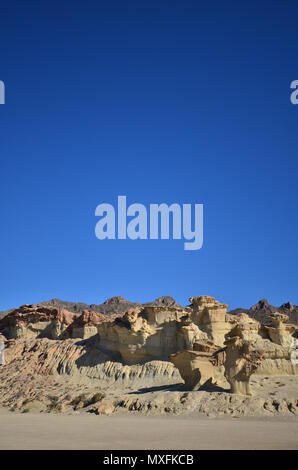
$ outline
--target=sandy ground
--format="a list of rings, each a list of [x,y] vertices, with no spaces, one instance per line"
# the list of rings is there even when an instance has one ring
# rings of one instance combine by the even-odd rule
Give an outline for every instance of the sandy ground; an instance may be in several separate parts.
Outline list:
[[[13,413],[2,409],[0,413],[0,449],[119,449],[187,449],[191,450],[198,449],[298,449],[298,419],[266,418],[224,418],[212,419],[200,416],[169,416],[165,417],[141,416],[115,416],[108,417],[85,414],[76,415],[30,414]]]

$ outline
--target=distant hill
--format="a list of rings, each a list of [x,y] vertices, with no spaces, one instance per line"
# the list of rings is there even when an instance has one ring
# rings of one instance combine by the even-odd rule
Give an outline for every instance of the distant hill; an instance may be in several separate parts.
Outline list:
[[[267,299],[261,299],[259,302],[248,309],[242,308],[237,308],[228,312],[231,314],[236,315],[242,312],[246,313],[252,318],[264,324],[270,324],[270,315],[275,312],[279,312],[287,315],[289,319],[288,322],[293,324],[298,325],[298,306],[295,305],[289,302],[285,303],[278,307],[274,306],[269,303]]]
[[[50,306],[55,307],[59,309],[63,308],[69,311],[74,313],[81,314],[85,309],[90,309],[95,311],[106,315],[114,313],[123,313],[130,309],[138,306],[138,303],[129,301],[120,296],[116,296],[106,300],[103,304],[89,304],[78,302],[74,302],[66,301],[54,298],[48,301],[42,302],[38,305],[46,306]]]
[[[141,306],[142,304],[136,302],[132,302],[127,300],[120,296],[115,296],[108,299],[102,304],[88,304],[80,302],[76,302],[66,301],[60,299],[54,298],[48,301],[41,302],[37,305],[48,307],[54,307],[58,309],[58,310],[65,309],[75,314],[81,314],[85,310],[92,310],[105,315],[114,314],[120,314],[137,307]],[[150,302],[150,304],[157,305],[178,306],[177,302],[172,297],[166,296],[162,296],[157,299],[153,302]],[[0,312],[0,317],[2,317],[16,309],[12,309]]]

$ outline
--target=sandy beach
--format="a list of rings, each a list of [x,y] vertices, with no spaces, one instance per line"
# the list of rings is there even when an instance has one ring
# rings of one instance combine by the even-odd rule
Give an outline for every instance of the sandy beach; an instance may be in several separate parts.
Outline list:
[[[13,413],[2,409],[0,413],[0,449],[71,449],[117,449],[121,450],[128,449],[187,449],[191,450],[200,449],[298,449],[298,419],[266,418],[250,418],[236,419],[231,417],[212,419],[200,416],[169,416],[165,417],[141,416],[96,416],[87,414],[71,415]]]

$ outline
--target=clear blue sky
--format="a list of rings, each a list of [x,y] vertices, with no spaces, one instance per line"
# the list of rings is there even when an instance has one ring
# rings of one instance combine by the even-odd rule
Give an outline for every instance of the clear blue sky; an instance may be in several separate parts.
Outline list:
[[[56,297],[98,304],[112,295],[122,295],[130,300],[147,301],[161,295],[173,295],[181,304],[186,304],[190,295],[212,295],[233,307],[248,306],[265,296],[275,305],[288,300],[298,304],[298,107],[290,103],[290,82],[298,78],[298,3],[290,0],[264,1],[163,1],[17,1],[1,1],[0,18],[0,79],[6,83],[6,106],[0,106],[0,148],[1,170],[0,199],[1,219],[0,242],[0,309]],[[117,195],[126,194],[129,203],[204,203],[204,247],[198,251],[183,251],[183,241],[98,241],[94,234],[96,206],[102,202],[116,203]]]

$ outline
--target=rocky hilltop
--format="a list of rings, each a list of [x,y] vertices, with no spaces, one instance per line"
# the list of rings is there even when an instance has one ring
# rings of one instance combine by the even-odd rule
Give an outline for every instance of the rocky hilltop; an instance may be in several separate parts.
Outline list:
[[[6,314],[0,321],[0,340],[5,346],[5,364],[0,366],[0,404],[13,410],[71,412],[79,410],[103,414],[116,412],[179,413],[191,411],[208,414],[263,415],[290,414],[294,416],[298,413],[297,378],[297,345],[294,337],[297,333],[294,311],[296,307],[286,304],[277,309],[262,301],[250,309],[227,312],[229,306],[209,296],[196,296],[189,299],[190,303],[183,307],[170,297],[161,297],[145,304],[131,303],[120,297],[115,297],[98,306],[67,303],[55,300],[35,305],[25,305]]]
[[[131,302],[127,300],[120,296],[114,296],[114,297],[107,299],[104,303],[100,304],[88,304],[80,302],[74,302],[66,301],[55,298],[48,301],[40,302],[37,306],[43,307],[54,308],[58,310],[64,309],[74,314],[80,314],[87,310],[91,310],[105,315],[112,314],[119,314],[124,313],[131,308],[137,307],[139,304],[136,302]],[[17,309],[13,308],[8,310],[0,312],[0,317],[5,316]]]
[[[73,302],[65,301],[58,299],[52,299],[48,301],[42,302],[38,305],[49,307],[54,307],[58,309],[62,308],[76,314],[80,314],[87,310],[91,310],[99,313],[104,315],[125,313],[126,311],[139,305],[137,302],[132,302],[127,300],[120,296],[115,296],[108,299],[102,304],[89,304],[78,302]]]
[[[234,314],[245,313],[254,319],[262,323],[270,323],[270,315],[275,312],[280,312],[288,317],[286,321],[289,323],[292,323],[298,326],[298,307],[290,302],[285,303],[278,307],[274,306],[269,303],[267,299],[261,299],[259,302],[248,309],[238,308],[230,311],[230,314]]]

